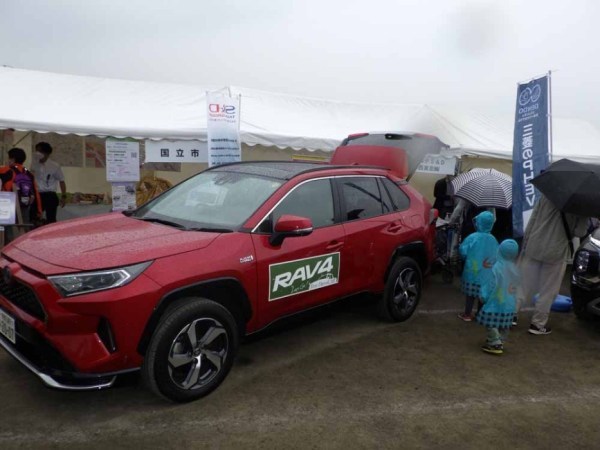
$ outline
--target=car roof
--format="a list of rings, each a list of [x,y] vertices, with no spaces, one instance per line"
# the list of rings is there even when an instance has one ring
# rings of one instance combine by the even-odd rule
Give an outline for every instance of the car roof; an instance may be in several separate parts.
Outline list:
[[[359,165],[334,165],[319,163],[296,162],[276,161],[249,161],[222,165],[209,169],[210,171],[236,173],[260,176],[272,178],[280,180],[289,180],[299,175],[310,172],[329,171],[337,169],[365,169],[388,170],[382,167]]]

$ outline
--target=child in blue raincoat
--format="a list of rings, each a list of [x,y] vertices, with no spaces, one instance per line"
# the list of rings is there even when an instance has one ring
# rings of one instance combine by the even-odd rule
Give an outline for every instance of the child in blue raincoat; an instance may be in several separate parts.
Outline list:
[[[498,243],[495,237],[491,233],[494,223],[494,215],[490,212],[484,211],[474,218],[476,232],[469,235],[461,244],[459,248],[459,252],[464,261],[464,265],[461,284],[462,290],[466,297],[465,311],[457,316],[465,321],[473,321],[473,316],[472,312],[475,300],[481,300],[481,286],[487,283],[492,275],[491,269],[495,260],[498,249]]]
[[[484,304],[477,316],[477,321],[487,329],[487,337],[486,344],[481,348],[485,352],[498,355],[503,353],[503,344],[509,332],[516,309],[516,293],[520,280],[520,276],[515,262],[517,258],[519,249],[518,244],[513,239],[507,239],[500,244],[496,261],[492,269],[492,277],[482,287],[481,291]]]

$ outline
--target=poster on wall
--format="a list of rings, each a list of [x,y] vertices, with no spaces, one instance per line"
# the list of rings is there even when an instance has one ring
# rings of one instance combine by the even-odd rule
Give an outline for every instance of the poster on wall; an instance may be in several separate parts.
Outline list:
[[[134,210],[136,207],[136,197],[135,182],[117,182],[112,184],[112,210],[117,211]]]
[[[232,96],[219,92],[207,92],[207,128],[208,150],[208,159],[209,167],[215,166],[227,163],[237,162],[241,161],[241,146],[239,133],[240,125],[240,95]]]
[[[161,141],[145,140],[145,163],[199,163],[204,163],[208,162],[208,148],[207,143],[195,140],[189,141],[175,141],[159,140]]]
[[[112,182],[139,181],[140,177],[139,148],[139,143],[135,141],[118,140],[112,139],[106,139],[106,159],[107,181]]]
[[[105,144],[104,139],[93,136],[84,136],[85,152],[85,166],[88,168],[102,168],[106,167],[106,148]]]
[[[16,192],[0,192],[0,225],[10,225],[15,224],[16,216]]]

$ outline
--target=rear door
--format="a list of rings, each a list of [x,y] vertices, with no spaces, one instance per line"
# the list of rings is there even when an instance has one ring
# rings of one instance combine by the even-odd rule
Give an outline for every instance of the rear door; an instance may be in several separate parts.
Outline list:
[[[395,249],[405,241],[407,236],[411,231],[410,223],[405,216],[410,204],[408,197],[399,190],[391,181],[384,177],[370,176],[349,176],[336,178],[337,186],[341,202],[343,224],[346,237],[346,248],[352,260],[348,263],[356,269],[355,275],[351,281],[353,290],[379,290],[383,288],[383,277]],[[397,196],[404,196],[404,204],[402,208],[398,207],[392,198],[385,184],[388,181],[397,191]]]
[[[268,323],[279,317],[321,304],[346,294],[349,288],[350,268],[347,263],[348,258],[345,243],[344,229],[337,217],[332,178],[321,178],[306,181],[294,187],[263,220],[254,231],[252,237],[255,248],[257,264],[259,311],[261,323]],[[307,236],[286,238],[280,247],[274,247],[268,242],[275,222],[284,214],[288,214],[310,218],[313,224],[313,232]]]

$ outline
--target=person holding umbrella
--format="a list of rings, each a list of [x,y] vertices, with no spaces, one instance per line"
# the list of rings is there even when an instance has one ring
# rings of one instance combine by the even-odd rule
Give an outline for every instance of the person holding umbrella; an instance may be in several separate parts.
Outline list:
[[[518,306],[530,301],[535,294],[539,293],[528,331],[532,335],[548,335],[552,330],[548,323],[551,306],[559,292],[566,269],[568,257],[573,255],[572,238],[584,236],[587,230],[592,205],[600,200],[600,191],[596,191],[596,202],[590,203],[589,185],[581,180],[589,170],[581,164],[576,167],[567,164],[569,170],[565,170],[565,162],[574,163],[568,160],[559,160],[531,182],[542,192],[534,208],[526,228],[522,246],[523,248],[520,264],[522,279],[521,287],[518,297]],[[512,324],[516,325],[516,318]]]

